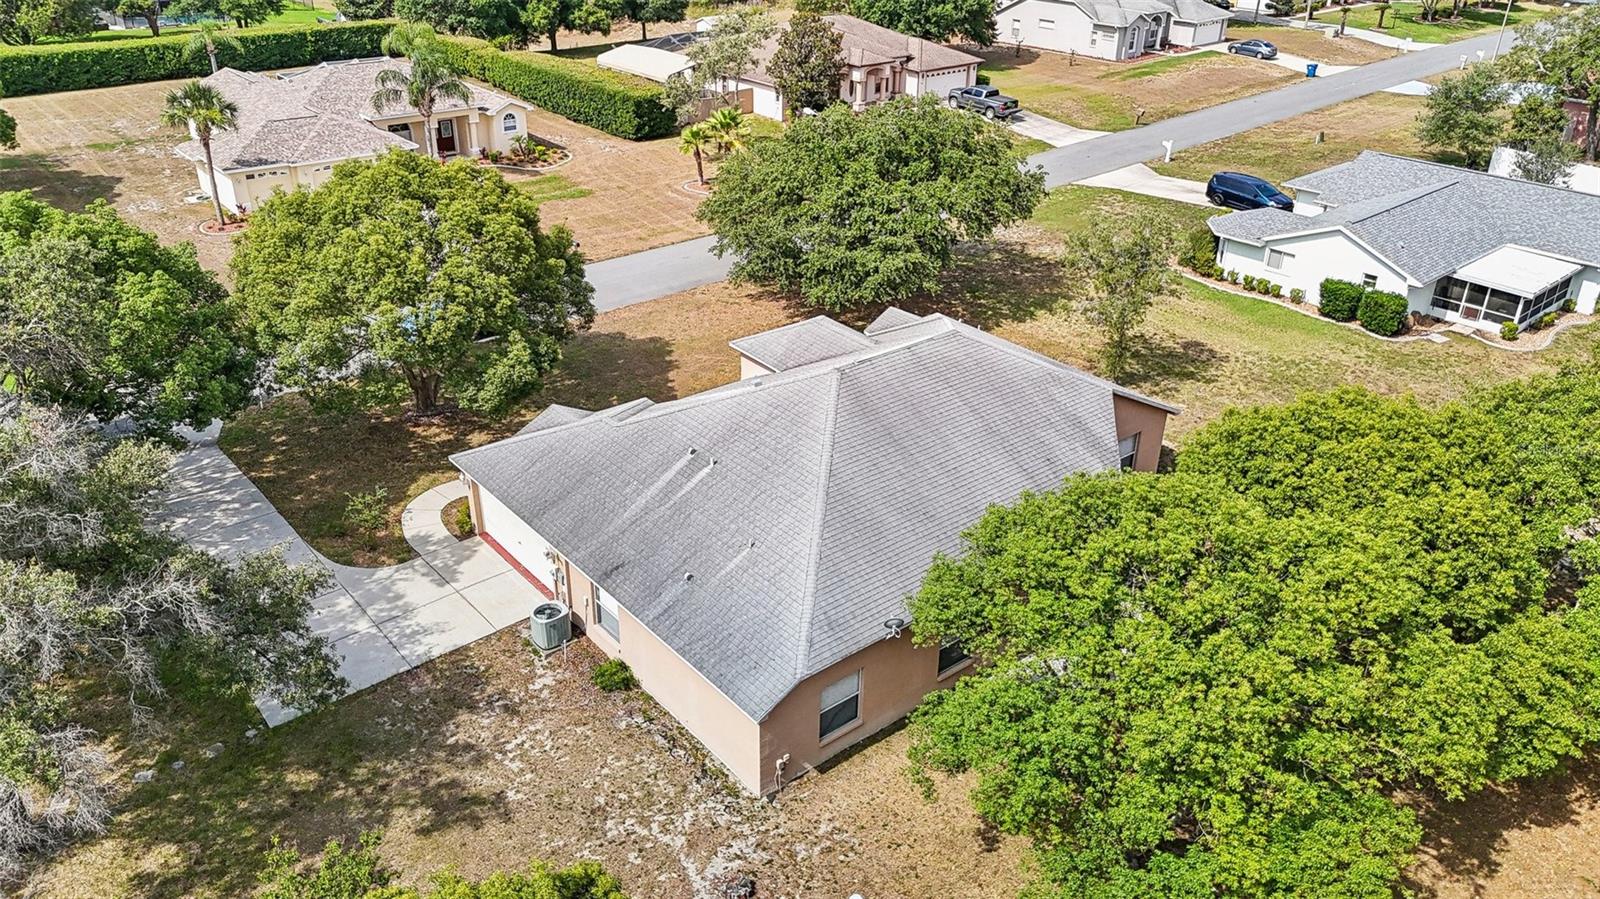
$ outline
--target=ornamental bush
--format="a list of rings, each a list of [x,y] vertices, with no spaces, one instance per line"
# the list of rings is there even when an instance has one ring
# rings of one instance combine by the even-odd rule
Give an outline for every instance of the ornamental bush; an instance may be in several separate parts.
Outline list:
[[[189,34],[173,34],[154,38],[13,47],[0,49],[0,82],[9,96],[89,89],[205,75],[210,71],[206,55],[186,53]],[[382,55],[381,40],[393,24],[385,20],[334,24],[247,29],[232,32],[240,47],[218,46],[219,65],[253,71],[312,65],[323,61]]]
[[[1518,336],[1518,329],[1516,323],[1512,321],[1502,322],[1500,329],[1500,334],[1501,338],[1507,341],[1515,341]]]
[[[597,67],[588,62],[524,51],[502,52],[479,40],[451,39],[443,42],[461,72],[556,114],[625,139],[640,140],[670,135],[676,130],[676,116],[664,103],[662,89],[648,81]]]
[[[593,683],[604,692],[618,692],[634,689],[639,684],[627,663],[619,659],[608,659],[593,670],[591,677]]]
[[[1329,278],[1322,281],[1319,290],[1320,309],[1323,315],[1337,321],[1346,322],[1354,320],[1357,316],[1361,299],[1366,290],[1362,285],[1352,282]]]
[[[1365,292],[1360,301],[1358,309],[1358,318],[1364,328],[1374,333],[1384,336],[1394,336],[1403,329],[1408,308],[1408,303],[1405,297],[1393,292],[1373,290]]]
[[[1298,305],[1303,303],[1305,299],[1305,290],[1298,288],[1290,289],[1289,296],[1290,301]]]
[[[1208,274],[1215,265],[1217,239],[1207,227],[1198,227],[1186,233],[1184,246],[1180,252],[1179,262],[1187,268],[1202,274]]]

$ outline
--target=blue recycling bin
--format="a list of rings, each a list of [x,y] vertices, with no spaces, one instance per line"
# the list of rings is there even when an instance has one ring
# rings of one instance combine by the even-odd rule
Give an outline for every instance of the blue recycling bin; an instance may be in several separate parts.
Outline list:
[[[1306,66],[1306,77],[1311,78],[1317,77],[1318,63],[1308,63]]]

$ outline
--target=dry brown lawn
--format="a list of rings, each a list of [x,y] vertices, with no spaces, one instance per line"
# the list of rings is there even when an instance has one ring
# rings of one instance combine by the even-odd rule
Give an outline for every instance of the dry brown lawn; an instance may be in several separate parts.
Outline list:
[[[1284,67],[1215,51],[1176,57],[1149,57],[1127,62],[1111,62],[1036,50],[997,47],[982,49],[968,46],[961,48],[985,58],[981,69],[1001,91],[1017,98],[1023,107],[1080,128],[1107,131],[1122,130],[1275,88],[1298,77]]]
[[[1417,139],[1414,124],[1425,102],[1423,98],[1385,93],[1375,93],[1226,138],[1179,151],[1170,163],[1150,162],[1161,175],[1204,181],[1218,170],[1231,169],[1248,172],[1278,183],[1356,157],[1364,148],[1424,158],[1434,158],[1434,153]]]
[[[586,642],[548,660],[536,659],[512,628],[248,741],[252,712],[244,702],[208,699],[201,714],[174,731],[115,746],[120,776],[154,765],[155,781],[132,788],[108,834],[69,849],[33,877],[28,896],[234,897],[250,893],[263,851],[275,835],[313,855],[325,841],[379,828],[386,834],[381,855],[406,883],[420,884],[445,865],[473,878],[543,859],[562,865],[599,859],[636,899],[706,897],[729,873],[752,875],[762,896],[843,897],[857,891],[869,896],[974,899],[1015,895],[1026,879],[1024,844],[982,829],[965,798],[963,782],[946,782],[940,804],[928,803],[903,773],[907,735],[893,732],[842,759],[823,774],[801,779],[771,802],[743,797],[691,737],[644,693],[604,694],[591,685],[589,671],[602,656]],[[215,740],[227,745],[221,757],[208,761],[197,751]],[[180,757],[189,763],[181,774],[168,766]]]
[[[1291,27],[1230,22],[1228,26],[1228,41],[1262,39],[1272,42],[1282,52],[1303,57],[1322,64],[1359,66],[1398,55],[1398,50],[1353,37],[1336,38],[1323,31]],[[1337,14],[1329,13],[1324,18],[1337,22]]]
[[[0,155],[0,190],[32,189],[40,199],[76,212],[98,199],[105,199],[125,218],[158,236],[165,243],[193,241],[202,264],[215,271],[223,271],[231,254],[230,237],[201,235],[196,226],[212,215],[209,203],[188,204],[182,199],[200,189],[191,164],[172,155],[172,148],[188,137],[181,131],[160,126],[158,117],[164,94],[182,81],[168,81],[121,87],[5,99],[4,106],[18,121],[19,150]]]
[[[163,95],[180,82],[171,81],[103,89],[7,99],[4,107],[18,119],[20,150],[0,156],[0,190],[34,189],[42,200],[76,211],[103,197],[133,223],[157,234],[165,242],[193,241],[203,265],[225,276],[232,249],[231,237],[201,235],[196,226],[211,215],[209,203],[189,204],[182,199],[200,190],[191,165],[171,153],[187,135],[158,125]],[[678,153],[675,138],[636,142],[613,137],[538,109],[529,117],[532,133],[572,150],[574,160],[554,170],[577,187],[582,196],[548,201],[540,207],[546,223],[560,223],[572,228],[588,259],[597,260],[685,240],[707,232],[693,217],[700,198],[681,187],[695,176],[692,161]]]

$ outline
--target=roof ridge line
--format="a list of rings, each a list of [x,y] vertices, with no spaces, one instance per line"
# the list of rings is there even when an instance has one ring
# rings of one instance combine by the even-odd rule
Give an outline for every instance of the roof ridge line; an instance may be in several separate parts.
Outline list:
[[[794,683],[798,683],[806,677],[811,655],[810,643],[815,605],[816,578],[825,519],[826,503],[834,455],[838,402],[841,378],[836,368],[832,373],[832,401],[826,404],[826,419],[822,426],[825,436],[814,505],[815,513],[812,519],[816,524],[809,543],[799,619],[799,629],[797,644],[799,651],[794,672]]]

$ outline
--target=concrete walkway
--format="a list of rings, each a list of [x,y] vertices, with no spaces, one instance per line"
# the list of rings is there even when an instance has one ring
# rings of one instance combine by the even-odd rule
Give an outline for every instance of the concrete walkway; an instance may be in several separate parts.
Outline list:
[[[331,641],[350,692],[358,691],[526,619],[542,594],[480,537],[458,540],[445,529],[439,513],[448,502],[465,494],[465,485],[456,481],[425,492],[403,510],[403,535],[420,558],[385,568],[358,568],[333,562],[311,548],[246,476],[216,447],[214,430],[177,457],[160,517],[172,532],[195,547],[222,556],[279,548],[290,562],[321,566],[333,576],[330,586],[312,602],[311,629]],[[268,725],[277,726],[301,714],[262,697],[256,703]]]

